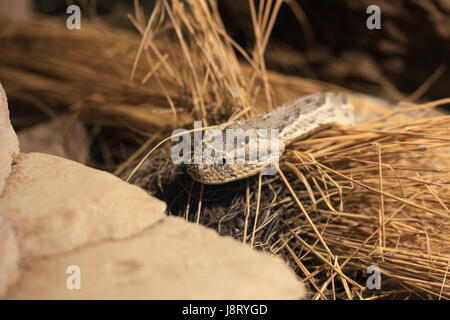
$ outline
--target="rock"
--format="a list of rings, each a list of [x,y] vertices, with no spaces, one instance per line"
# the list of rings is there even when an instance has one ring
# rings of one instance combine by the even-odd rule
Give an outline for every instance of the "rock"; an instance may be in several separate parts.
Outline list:
[[[295,299],[304,298],[305,292],[303,285],[285,263],[278,257],[272,257],[244,246],[231,238],[223,238],[213,231],[205,227],[189,223],[180,218],[166,217],[159,223],[147,229],[139,236],[119,241],[104,241],[78,250],[44,259],[36,259],[29,261],[20,283],[9,295],[9,299]],[[81,288],[71,290],[66,287],[67,279],[74,276],[65,272],[71,264],[79,267]]]
[[[0,198],[0,213],[13,222],[17,232],[17,236],[22,252],[25,256],[37,256],[57,254],[91,243],[108,239],[121,239],[137,234],[145,228],[164,218],[165,204],[137,187],[126,183],[111,174],[84,166],[75,162],[54,156],[38,153],[20,154],[8,180],[8,184]]]
[[[18,134],[21,152],[26,153],[37,152],[55,155],[82,163],[86,163],[89,153],[89,145],[87,133],[82,123],[72,116],[59,116],[54,119],[20,131]]]
[[[14,282],[18,280],[19,276],[19,266],[20,254],[15,235],[11,226],[0,214],[0,298],[6,294],[7,290]]]
[[[11,299],[299,299],[305,297],[305,288],[281,258],[255,251],[230,238],[222,238],[215,232],[205,227],[189,223],[180,218],[168,217],[164,214],[165,204],[134,185],[127,184],[111,174],[84,166],[76,162],[55,156],[39,153],[19,154],[18,140],[10,124],[5,94],[0,88],[0,297]],[[81,290],[68,289],[67,285],[74,279],[80,269]]]
[[[9,117],[9,113],[6,95],[0,82],[0,195],[6,183],[6,179],[9,175],[11,171],[11,164],[15,155],[19,154],[19,144],[18,139],[12,127]]]
[[[14,1],[0,1],[0,11],[3,17],[20,20],[25,20],[29,18],[32,13],[33,9],[32,0],[16,0]]]

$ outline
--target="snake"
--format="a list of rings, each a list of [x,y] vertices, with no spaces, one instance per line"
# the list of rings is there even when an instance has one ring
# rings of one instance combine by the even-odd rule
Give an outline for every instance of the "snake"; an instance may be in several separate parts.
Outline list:
[[[222,134],[224,145],[227,129],[236,129],[261,131],[261,129],[272,130],[277,129],[279,144],[279,153],[275,154],[277,159],[269,156],[263,161],[243,163],[238,163],[229,159],[241,152],[249,152],[253,142],[246,140],[233,146],[233,155],[227,154],[223,161],[215,163],[191,163],[185,165],[187,173],[195,180],[204,184],[213,185],[222,184],[247,178],[256,175],[279,158],[285,147],[293,142],[307,137],[319,131],[335,125],[340,126],[353,126],[356,122],[356,113],[355,108],[346,95],[336,92],[322,92],[304,96],[288,102],[265,113],[250,119],[233,121],[219,125],[217,130]],[[258,137],[260,142],[270,144],[268,134],[263,137]],[[205,138],[202,143],[203,147],[211,147],[212,141]],[[260,141],[265,138],[267,141]]]

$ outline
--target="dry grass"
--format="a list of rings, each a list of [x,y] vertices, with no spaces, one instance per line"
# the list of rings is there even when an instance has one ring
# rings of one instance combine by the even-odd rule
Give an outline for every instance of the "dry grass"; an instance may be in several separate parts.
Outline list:
[[[245,243],[282,255],[310,287],[311,299],[358,299],[401,298],[450,299],[449,265],[450,261],[450,166],[449,145],[450,117],[433,111],[440,104],[449,103],[448,99],[426,104],[401,103],[393,108],[329,84],[277,74],[266,70],[264,54],[281,0],[249,2],[256,43],[251,51],[240,48],[225,32],[214,1],[167,1],[161,0],[147,20],[139,9],[130,18],[142,37],[140,41],[129,34],[98,25],[86,25],[78,33],[69,32],[53,21],[38,20],[25,26],[8,25],[0,29],[0,53],[7,63],[0,64],[1,78],[7,81],[9,95],[33,104],[52,116],[59,110],[75,112],[87,123],[100,127],[116,127],[121,133],[116,139],[123,139],[124,132],[132,132],[138,143],[148,139],[132,156],[131,147],[119,154],[110,141],[110,150],[123,164],[115,163],[110,167],[118,174],[135,162],[152,146],[170,134],[172,128],[187,126],[195,119],[202,119],[209,124],[246,117],[298,96],[323,90],[339,90],[350,94],[363,122],[354,128],[329,129],[290,146],[281,161],[278,176],[270,179],[257,177],[228,186],[208,187],[181,179],[178,173],[172,175],[166,148],[158,149],[149,163],[141,168],[147,180],[142,185],[160,194],[169,195],[171,212],[183,215],[189,220],[209,224],[224,234],[231,234]],[[378,265],[382,274],[381,290],[365,289],[366,270],[371,265]],[[183,187],[175,193],[170,193],[165,179]],[[218,195],[225,198],[223,207],[211,206]],[[239,52],[245,64],[238,60],[234,52]],[[218,214],[217,221],[213,219],[212,211]],[[171,205],[179,200],[177,210]],[[230,231],[239,228],[238,236]]]
[[[346,298],[364,297],[364,288],[343,276],[340,270],[366,270],[369,265],[378,265],[383,275],[420,297],[440,298],[448,296],[450,284],[446,276],[449,264],[450,245],[449,204],[450,196],[449,189],[450,179],[448,147],[450,142],[448,137],[450,116],[437,116],[426,119],[401,121],[391,116],[385,121],[366,123],[345,131],[325,132],[311,140],[296,143],[286,155],[283,164],[283,172],[289,173],[291,178],[287,179],[281,171],[280,175],[301,213],[284,220],[288,230],[272,247],[275,252],[283,251],[290,257],[306,277],[310,273],[296,257],[301,256],[307,261],[309,257],[320,260],[313,270],[319,270],[327,265],[323,272],[328,274],[328,281],[338,280],[344,285]],[[304,188],[308,191],[301,198],[296,191]],[[318,298],[326,291],[317,289],[314,298]],[[315,221],[309,216],[311,212],[315,213]],[[314,277],[310,281],[313,286]]]

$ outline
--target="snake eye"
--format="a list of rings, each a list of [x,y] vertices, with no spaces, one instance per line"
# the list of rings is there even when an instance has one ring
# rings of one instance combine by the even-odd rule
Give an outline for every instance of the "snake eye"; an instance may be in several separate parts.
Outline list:
[[[227,158],[224,156],[223,155],[220,159],[220,162],[218,163],[222,164],[226,164],[227,162]]]

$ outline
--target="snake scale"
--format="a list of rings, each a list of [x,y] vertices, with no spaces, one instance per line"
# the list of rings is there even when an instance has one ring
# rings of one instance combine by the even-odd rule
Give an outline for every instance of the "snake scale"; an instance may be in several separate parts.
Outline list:
[[[321,92],[321,93],[305,96],[286,103],[266,113],[248,120],[239,120],[219,126],[219,130],[223,132],[227,129],[278,129],[280,147],[281,153],[284,149],[284,146],[318,131],[335,124],[337,125],[348,126],[355,124],[356,119],[354,107],[344,95],[336,92]],[[273,158],[267,161],[255,163],[246,163],[242,164],[230,162],[220,163],[202,163],[186,164],[187,173],[195,180],[205,184],[221,184],[246,178],[259,173],[266,167],[270,165]],[[235,147],[236,152],[240,149],[248,151],[250,142],[247,141]]]

